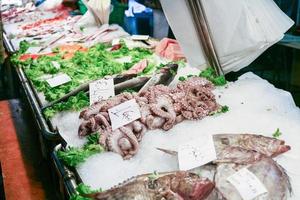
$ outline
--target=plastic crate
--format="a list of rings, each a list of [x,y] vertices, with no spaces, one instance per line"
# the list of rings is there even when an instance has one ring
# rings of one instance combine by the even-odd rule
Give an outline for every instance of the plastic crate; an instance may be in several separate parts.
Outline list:
[[[78,1],[78,6],[81,13],[81,14],[85,14],[87,12],[87,8],[83,3],[81,0]]]
[[[127,4],[123,4],[118,2],[114,2],[116,3],[113,3],[112,8],[112,12],[110,14],[109,23],[112,24],[117,24],[121,26],[125,25],[124,24],[124,22],[125,10],[129,9]]]
[[[147,8],[144,12],[140,13],[134,13],[134,17],[129,17],[125,16],[124,19],[124,28],[129,34],[148,35],[153,36],[153,10],[149,8]]]

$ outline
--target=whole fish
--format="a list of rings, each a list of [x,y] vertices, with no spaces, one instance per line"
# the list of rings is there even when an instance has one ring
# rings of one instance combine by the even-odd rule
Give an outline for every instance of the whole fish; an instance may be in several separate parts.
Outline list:
[[[214,184],[206,178],[199,177],[197,174],[192,173],[183,171],[178,171],[180,172],[166,173],[154,177],[150,174],[141,175],[129,180],[122,184],[116,187],[106,191],[88,195],[86,196],[93,199],[102,200],[144,200],[162,200],[160,199],[169,200],[200,200],[205,199],[210,194],[214,187]]]
[[[139,90],[139,94],[140,93],[146,90],[150,87],[156,85],[162,84],[165,85],[169,85],[173,80],[177,73],[178,69],[178,64],[167,64],[167,65],[163,67],[154,74],[152,76],[148,82]]]
[[[215,199],[237,200],[241,200],[243,199],[235,187],[229,182],[228,182],[227,178],[235,173],[239,170],[245,167],[256,176],[265,187],[267,189],[267,193],[262,196],[264,197],[258,197],[254,200],[262,199],[269,200],[285,200],[291,193],[291,187],[290,183],[289,178],[282,167],[272,159],[266,157],[259,161],[249,165],[239,165],[231,163],[227,163],[219,164],[216,169],[215,179],[216,189],[218,198]]]
[[[215,146],[217,152],[221,152],[224,148],[231,147],[239,147],[244,149],[257,152],[269,157],[275,157],[278,155],[288,151],[292,148],[289,147],[291,146],[285,145],[285,141],[274,138],[253,134],[216,134],[218,135],[213,135],[213,138]]]
[[[213,135],[213,139],[216,152],[217,156],[217,160],[213,161],[215,163],[225,163],[248,164],[253,163],[260,160],[265,157],[274,157],[285,152],[291,150],[290,146],[286,145],[283,140],[279,140],[275,138],[266,137],[261,135],[249,134],[216,134],[218,135]],[[161,148],[156,148],[159,150],[172,155],[177,155],[176,151],[169,150]]]

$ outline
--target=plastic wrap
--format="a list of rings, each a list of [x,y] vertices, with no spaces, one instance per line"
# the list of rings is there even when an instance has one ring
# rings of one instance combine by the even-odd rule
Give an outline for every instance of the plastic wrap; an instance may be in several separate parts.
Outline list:
[[[214,0],[202,0],[202,2],[213,42],[222,67],[225,73],[232,71],[237,71],[253,62],[256,58],[268,48],[283,38],[285,32],[293,25],[293,21],[281,11],[275,3],[271,0],[228,0],[224,1]],[[186,56],[190,64],[201,69],[206,64],[205,60],[205,56],[201,47],[201,43],[197,35],[192,17],[185,1],[177,0],[161,0],[162,5],[170,25]]]
[[[88,10],[79,21],[80,26],[87,26],[92,25],[90,26],[96,25],[100,26],[104,24],[108,24],[109,20],[110,8],[111,0],[100,0],[102,1],[96,0],[91,0],[87,2],[88,1],[84,0],[83,3],[87,6]]]

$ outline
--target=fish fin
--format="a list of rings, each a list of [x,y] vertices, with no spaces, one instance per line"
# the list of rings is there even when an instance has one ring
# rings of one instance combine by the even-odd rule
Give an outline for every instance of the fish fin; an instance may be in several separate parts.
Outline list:
[[[287,173],[286,169],[283,168],[280,164],[275,161],[276,164],[282,173],[284,178],[286,179],[287,183],[287,188],[291,197],[292,193],[293,195],[293,191],[289,175]]]
[[[176,156],[178,155],[178,152],[171,150],[160,148],[155,148],[158,150],[171,155]]]

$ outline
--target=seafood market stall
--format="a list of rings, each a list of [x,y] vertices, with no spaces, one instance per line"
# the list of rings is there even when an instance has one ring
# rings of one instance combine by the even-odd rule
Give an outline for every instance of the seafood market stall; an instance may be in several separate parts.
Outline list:
[[[298,170],[300,166],[300,110],[295,104],[290,93],[276,88],[270,83],[251,73],[244,74],[235,82],[227,82],[223,74],[238,70],[246,66],[270,46],[279,40],[292,23],[271,1],[255,1],[257,5],[251,4],[247,1],[230,1],[225,4],[218,1],[198,1],[162,0],[161,4],[178,41],[171,39],[156,40],[145,36],[130,36],[118,25],[87,26],[77,25],[83,16],[69,16],[69,12],[64,9],[41,11],[31,4],[20,7],[15,7],[4,11],[4,39],[7,50],[12,54],[11,59],[25,94],[41,131],[41,142],[52,144],[43,146],[46,158],[51,151],[51,161],[58,178],[58,189],[64,198],[124,199],[300,199],[300,174]],[[226,8],[234,5],[240,16],[248,15],[247,19],[231,15]],[[216,18],[225,20],[221,25]],[[240,27],[246,27],[249,31],[242,31]],[[219,36],[222,30],[226,36]],[[233,23],[231,19],[240,19]],[[238,30],[232,34],[232,29]],[[183,22],[180,18],[188,19]],[[174,12],[180,8],[181,12]]]
[[[5,33],[3,35],[6,49],[11,55],[10,59],[18,77],[22,90],[32,110],[41,133],[39,136],[44,157],[48,158],[55,145],[60,143],[67,144],[69,140],[68,136],[59,133],[61,124],[69,123],[67,118],[63,117],[63,121],[56,123],[54,115],[62,115],[69,110],[78,111],[89,105],[89,84],[98,79],[105,78],[100,83],[111,83],[115,91],[103,95],[108,97],[124,90],[138,90],[146,83],[150,85],[162,83],[167,84],[174,78],[179,65],[168,59],[154,54],[153,45],[159,42],[149,37],[146,42],[138,38],[131,37],[120,27],[116,25],[104,25],[100,28],[93,26],[78,27],[74,25],[79,23],[81,16],[70,17],[67,10],[63,9],[47,11],[41,11],[30,3],[23,6],[12,7],[2,12]],[[66,167],[55,163],[55,167],[60,174]],[[94,102],[104,97],[90,94]],[[177,55],[177,59],[181,59],[182,55]],[[71,80],[64,82],[66,77]],[[63,82],[56,85],[55,81]],[[62,180],[67,180],[63,175]],[[51,80],[55,86],[51,86]]]
[[[92,77],[93,72],[89,72],[91,76],[83,73],[82,68],[72,72],[86,75],[76,78],[78,79],[72,89],[80,86],[80,84],[86,84],[96,78],[121,72],[123,67],[131,68],[132,63],[137,63],[145,57],[149,57],[151,53],[148,49],[151,44],[151,40],[146,44],[139,42],[135,42],[128,37],[126,46],[120,50],[121,44],[118,38],[129,35],[116,25],[109,26],[104,24],[100,29],[94,26],[82,28],[78,31],[74,24],[78,22],[81,16],[72,17],[67,15],[68,10],[41,11],[36,8],[30,3],[23,7],[16,7],[3,12],[4,32],[4,40],[7,51],[13,54],[12,58],[14,65],[20,65],[20,62],[27,61],[31,59],[35,60],[40,56],[54,56],[59,53],[52,52],[56,47],[58,52],[60,50],[66,53],[62,59],[67,59],[73,56],[75,51],[86,52],[90,46],[100,42],[107,42],[111,43],[113,39],[115,51],[113,55],[107,55],[113,57],[100,64],[110,62],[108,68],[99,72]],[[40,82],[36,84],[39,84],[44,81],[34,80],[31,78],[42,75],[37,73],[41,73],[45,75],[50,75],[62,73],[59,68],[60,63],[56,62],[61,58],[53,59],[53,63],[50,59],[35,63],[32,77],[28,77],[29,76],[24,67],[15,67],[21,83],[37,118],[41,125],[43,134],[47,139],[59,141],[60,137],[50,120],[45,119],[45,115],[41,112],[52,106],[48,104],[54,105],[54,101],[60,98],[55,92],[51,92],[48,86],[42,91],[32,82]],[[154,69],[156,64],[167,63],[153,56],[150,67],[147,69],[149,75]],[[119,82],[130,78],[132,71],[128,71],[128,77],[125,76],[116,78],[115,81]],[[97,54],[100,54],[104,52],[105,45],[99,45]],[[52,62],[47,69],[43,69],[43,65],[47,61]],[[71,89],[66,89],[60,96],[66,95]],[[149,62],[145,60],[141,67],[145,67]],[[115,69],[109,70],[113,64]],[[115,61],[109,61],[115,57]],[[138,69],[133,73],[139,73]],[[49,70],[55,70],[49,74]],[[85,77],[86,80],[78,80]],[[83,104],[89,103],[84,100]],[[127,51],[122,55],[123,50]],[[45,80],[50,77],[43,77]],[[83,86],[82,91],[86,90]],[[128,49],[127,46],[131,48],[132,50]],[[79,92],[74,92],[75,95]],[[93,55],[94,57],[99,55]]]

